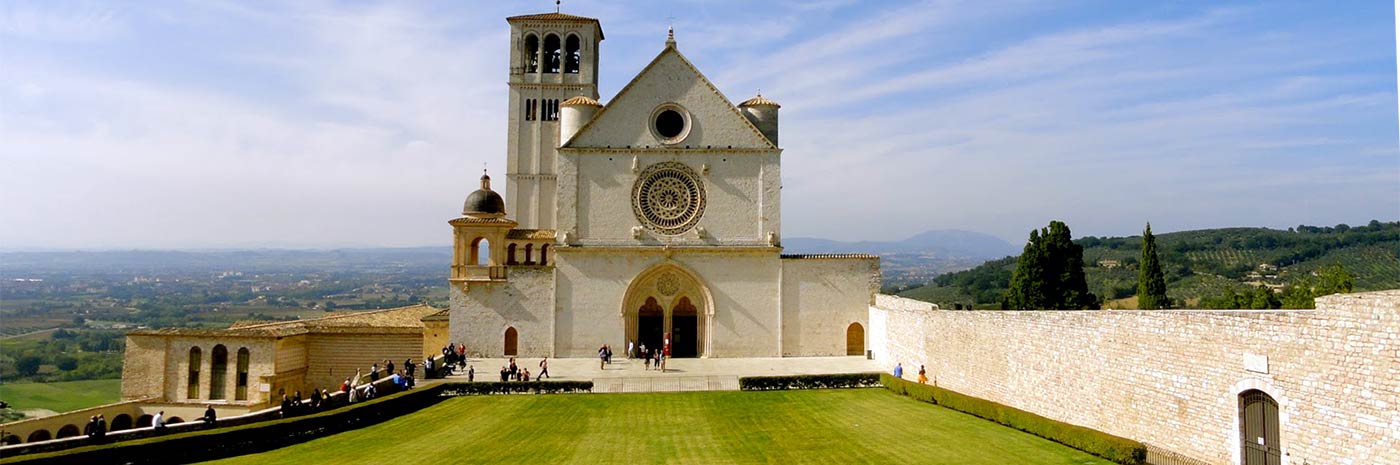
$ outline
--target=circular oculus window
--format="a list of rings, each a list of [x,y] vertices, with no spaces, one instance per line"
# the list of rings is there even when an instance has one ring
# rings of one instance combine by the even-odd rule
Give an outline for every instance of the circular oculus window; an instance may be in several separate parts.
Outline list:
[[[676,162],[662,162],[647,167],[638,178],[634,185],[632,198],[634,213],[641,224],[648,229],[664,235],[679,235],[693,228],[698,222],[703,213],[705,205],[705,194],[703,184],[693,170],[684,164]]]
[[[676,144],[687,138],[690,128],[690,114],[678,105],[667,103],[657,108],[652,114],[650,127],[655,137],[663,144]]]

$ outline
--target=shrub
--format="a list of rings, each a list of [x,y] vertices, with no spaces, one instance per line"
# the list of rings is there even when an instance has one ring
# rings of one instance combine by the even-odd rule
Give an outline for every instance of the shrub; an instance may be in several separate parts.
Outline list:
[[[878,386],[880,382],[879,373],[855,373],[850,374],[793,375],[787,376],[768,376],[740,377],[739,382],[740,390],[777,390],[800,389],[850,388]]]
[[[526,382],[486,382],[450,383],[442,385],[442,396],[483,395],[523,393],[544,394],[584,392],[591,392],[594,385],[592,381],[530,381]]]
[[[879,377],[880,383],[893,392],[969,414],[1051,440],[1120,463],[1133,465],[1145,463],[1146,447],[1140,442],[1080,426],[1065,423],[1011,407],[934,386],[911,382],[882,373]]]

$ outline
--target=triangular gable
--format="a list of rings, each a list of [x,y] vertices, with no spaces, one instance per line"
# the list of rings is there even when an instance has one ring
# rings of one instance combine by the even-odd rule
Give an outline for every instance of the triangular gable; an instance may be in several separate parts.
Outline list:
[[[777,148],[688,60],[673,46],[667,46],[564,146],[572,148],[634,147],[699,148],[713,147],[718,148],[772,149]],[[678,103],[691,114],[691,132],[684,141],[675,145],[662,145],[651,132],[651,114],[659,105],[669,102]]]

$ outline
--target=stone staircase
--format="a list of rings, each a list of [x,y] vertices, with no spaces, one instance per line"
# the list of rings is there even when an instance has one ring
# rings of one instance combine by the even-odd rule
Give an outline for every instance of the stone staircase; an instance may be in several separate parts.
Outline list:
[[[709,376],[683,375],[678,374],[674,376],[618,377],[594,378],[594,393],[655,392],[721,391],[725,390],[734,391],[739,390],[738,376],[713,375]]]

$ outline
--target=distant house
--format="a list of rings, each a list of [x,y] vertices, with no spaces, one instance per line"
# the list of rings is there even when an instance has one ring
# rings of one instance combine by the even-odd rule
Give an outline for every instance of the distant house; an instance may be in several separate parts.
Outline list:
[[[1109,259],[1099,260],[1098,264],[1100,268],[1106,268],[1110,269],[1115,268],[1119,268],[1121,265],[1118,260]]]
[[[1263,263],[1258,265],[1258,269],[1262,272],[1274,272],[1278,271],[1278,267],[1275,265],[1267,263]]]

